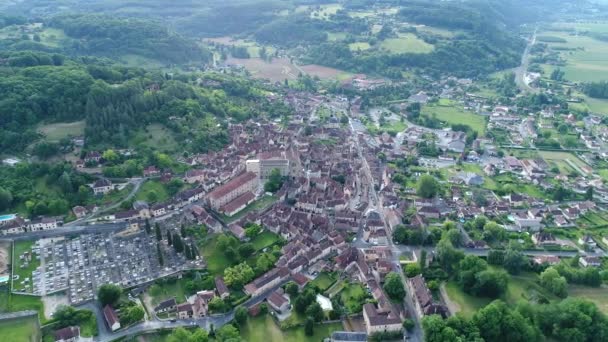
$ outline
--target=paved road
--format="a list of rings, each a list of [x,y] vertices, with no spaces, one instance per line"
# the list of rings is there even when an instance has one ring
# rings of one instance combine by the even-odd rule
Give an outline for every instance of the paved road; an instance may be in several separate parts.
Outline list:
[[[528,68],[530,56],[529,55],[531,47],[535,44],[536,40],[537,30],[536,28],[526,47],[522,56],[521,65],[513,70],[516,76],[515,81],[519,88],[524,92],[538,93],[539,89],[532,87],[525,82],[525,75]]]
[[[38,231],[7,235],[2,237],[1,240],[31,240],[77,234],[111,232],[123,229],[126,227],[126,223],[101,223],[97,224],[58,227],[52,230]]]

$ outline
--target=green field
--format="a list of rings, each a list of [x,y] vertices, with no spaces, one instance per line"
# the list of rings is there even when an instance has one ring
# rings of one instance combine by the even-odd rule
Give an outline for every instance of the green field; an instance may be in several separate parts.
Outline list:
[[[587,165],[586,163],[573,154],[568,152],[550,151],[538,151],[539,155],[545,160],[549,163],[555,163],[562,172],[562,167],[565,171],[570,170],[574,169],[565,161],[567,160],[579,168],[581,168]]]
[[[442,99],[436,104],[431,104],[423,106],[421,114],[429,116],[435,115],[438,120],[446,122],[449,124],[464,124],[469,126],[474,130],[478,132],[481,136],[485,134],[486,124],[484,117],[464,110],[460,105],[450,100]]]
[[[607,290],[604,288],[599,287],[599,288],[588,287],[584,286],[570,285],[568,290],[569,292],[569,297],[579,297],[584,298],[591,301],[597,305],[600,310],[605,314],[608,314],[608,297]]]
[[[67,37],[62,29],[52,28],[45,28],[39,35],[41,39],[41,43],[42,43],[48,46],[55,47],[59,47],[61,41],[67,38]]]
[[[70,123],[56,123],[44,125],[39,127],[38,131],[45,136],[46,140],[52,142],[58,142],[62,139],[68,137],[80,136],[84,134],[85,122],[84,120]]]
[[[159,181],[153,180],[148,180],[142,185],[135,196],[136,200],[140,200],[145,201],[152,203],[156,203],[165,201],[170,197],[164,184]],[[149,198],[151,197],[150,193],[156,193],[156,201],[150,201]]]
[[[311,18],[328,20],[332,15],[336,14],[339,10],[343,9],[343,6],[340,4],[325,4],[327,5],[322,5],[321,4],[320,9],[316,10],[316,9],[311,12]]]
[[[231,266],[231,263],[225,255],[224,251],[219,250],[217,247],[217,238],[220,236],[216,234],[212,236],[199,246],[199,250],[207,264],[208,271],[213,275],[223,275],[224,269]]]
[[[391,53],[397,54],[406,53],[428,53],[434,50],[434,46],[420,39],[415,35],[411,33],[405,33],[407,34],[402,34],[397,38],[389,38],[385,40],[380,44],[380,48],[385,50]]]
[[[514,305],[520,300],[530,300],[536,297],[543,297],[549,300],[557,299],[536,283],[538,276],[533,273],[524,273],[516,276],[510,276],[507,291],[500,299],[504,300],[508,305]],[[472,316],[474,312],[492,302],[492,299],[473,296],[464,292],[455,281],[450,281],[445,284],[445,288],[450,300],[458,305],[462,314],[468,317]]]
[[[189,279],[184,278],[180,279],[176,279],[167,279],[153,285],[149,288],[148,293],[152,299],[152,304],[156,305],[163,301],[172,297],[175,297],[178,303],[185,301],[186,297],[186,293],[185,286]]]
[[[160,62],[154,59],[149,58],[142,56],[134,54],[124,54],[118,58],[120,62],[128,66],[133,67],[156,68],[154,69],[162,68],[164,65]]]
[[[41,334],[39,325],[36,317],[29,317],[27,318],[21,318],[12,320],[2,321],[0,323],[0,335],[2,341],[29,342],[39,342]]]
[[[252,342],[316,342],[321,341],[325,338],[329,337],[333,331],[343,330],[342,323],[322,324],[315,325],[313,336],[306,336],[303,327],[296,328],[285,330],[281,330],[278,325],[274,322],[272,317],[267,315],[256,317],[250,317],[245,325],[241,329],[241,336],[245,341]]]
[[[311,283],[311,285],[317,286],[322,292],[326,290],[335,282],[337,278],[335,274],[331,273],[321,272]]]
[[[351,314],[360,312],[367,296],[367,292],[361,284],[358,283],[354,284],[350,284],[344,287],[344,288],[340,294],[342,302],[347,309]]]
[[[362,51],[370,49],[370,44],[366,42],[357,42],[355,43],[350,43],[349,45],[349,49],[352,51]]]
[[[256,251],[260,251],[274,244],[279,241],[279,236],[269,231],[264,231],[251,240],[251,242]]]
[[[130,141],[130,146],[144,146],[159,149],[162,151],[173,152],[178,146],[178,145],[173,136],[172,132],[162,125],[160,124],[149,124],[145,130],[139,130]]]
[[[552,42],[546,43],[552,48],[560,51],[560,56],[566,60],[567,65],[561,68],[565,73],[565,78],[570,81],[579,82],[583,82],[600,81],[608,79],[608,42],[601,41],[585,35],[558,31],[546,31],[541,35],[564,39],[567,42]],[[593,33],[606,33],[606,27],[608,27],[608,23],[581,24],[575,23],[558,23],[556,26],[560,28],[566,27],[580,31],[589,31]]]

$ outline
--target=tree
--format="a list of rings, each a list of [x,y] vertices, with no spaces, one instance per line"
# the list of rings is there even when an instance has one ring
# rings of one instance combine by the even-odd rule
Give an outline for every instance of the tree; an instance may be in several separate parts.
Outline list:
[[[249,243],[244,243],[238,247],[238,253],[241,257],[241,258],[245,259],[252,255],[255,251],[253,244]]]
[[[508,272],[512,274],[516,274],[520,273],[527,263],[528,262],[526,256],[519,250],[510,248],[505,251],[503,265]]]
[[[240,325],[242,325],[247,322],[248,314],[246,307],[240,306],[236,308],[234,316],[235,321]]]
[[[402,325],[403,327],[406,331],[411,331],[415,326],[414,320],[407,318],[403,321]]]
[[[227,324],[220,328],[216,333],[216,339],[221,342],[230,341],[241,341],[240,336],[240,334],[238,330],[235,326],[231,324]]]
[[[169,246],[173,245],[173,235],[169,229],[167,232],[167,243]]]
[[[323,310],[320,305],[320,304],[315,301],[308,306],[305,312],[307,316],[312,318],[315,322],[319,322],[323,320],[324,318],[324,314]]]
[[[461,246],[462,242],[462,235],[458,229],[454,228],[455,229],[451,229],[446,232],[446,236],[450,241],[454,247],[458,247]]]
[[[477,327],[482,338],[486,341],[518,341],[522,342],[531,341],[537,341],[541,340],[539,332],[530,320],[526,320],[520,313],[514,310],[510,310],[504,302],[497,300],[476,312],[472,320]]]
[[[483,227],[483,235],[482,235],[484,240],[490,243],[494,242],[503,241],[506,239],[506,234],[505,229],[493,221],[488,221]]]
[[[504,257],[505,255],[504,251],[498,250],[489,250],[487,258],[487,262],[492,265],[503,265],[504,261]]]
[[[419,264],[415,263],[409,263],[411,264],[407,264],[405,268],[405,273],[407,277],[413,277],[421,273],[422,271]]]
[[[313,336],[314,332],[314,321],[311,317],[307,317],[305,323],[304,330],[305,328],[305,335],[308,336]]]
[[[590,201],[593,200],[593,187],[588,187],[585,194],[585,199]]]
[[[198,328],[192,331],[187,330],[183,327],[179,327],[173,330],[171,334],[166,337],[166,342],[206,342],[210,340],[207,333],[205,330]]]
[[[176,234],[174,234],[173,237],[173,246],[176,252],[178,253],[182,253],[184,250],[184,245],[180,235]]]
[[[134,305],[125,309],[121,316],[121,323],[126,325],[143,320],[145,313],[142,307],[138,305]]]
[[[567,286],[567,281],[565,277],[561,276],[557,270],[553,267],[549,267],[544,271],[540,275],[540,284],[545,288],[555,295],[559,297],[563,298],[567,297],[568,293]]]
[[[437,245],[436,250],[437,257],[443,269],[449,273],[458,262],[464,257],[464,253],[460,251],[455,249],[449,240],[445,239],[441,239]]]
[[[390,298],[394,300],[402,300],[405,295],[405,290],[401,278],[398,274],[394,272],[390,272],[385,278],[385,283],[383,287],[385,291]]]
[[[295,282],[291,281],[285,285],[285,293],[287,293],[290,297],[291,298],[295,298],[299,293],[299,287]]]
[[[180,228],[180,231],[181,237],[185,239],[187,236],[187,232],[184,224],[182,224]]]
[[[0,187],[0,210],[5,210],[9,209],[12,203],[13,199],[11,192],[5,189]]]
[[[224,271],[224,279],[227,285],[232,287],[236,289],[240,289],[247,283],[252,280],[254,276],[254,272],[252,268],[248,264],[243,262],[232,267],[226,268]]]
[[[145,230],[147,234],[150,234],[151,232],[151,227],[150,223],[148,219],[146,219],[145,222]]]
[[[109,305],[113,305],[117,303],[122,293],[122,289],[118,286],[113,284],[105,284],[99,287],[97,295],[98,299],[102,306]]]
[[[283,178],[279,169],[273,169],[270,174],[264,186],[264,191],[274,193],[280,189],[283,183]]]
[[[487,263],[482,259],[476,256],[472,255],[467,255],[459,262],[458,267],[457,279],[460,286],[464,291],[469,292],[473,289],[477,281],[476,277],[478,273],[483,271],[487,269]]]
[[[315,302],[316,296],[316,294],[313,289],[307,288],[295,298],[294,303],[294,307],[296,312],[304,314],[309,305]]]
[[[208,305],[210,311],[214,313],[224,312],[226,309],[226,304],[220,297],[214,296],[210,301]]]
[[[417,184],[417,195],[424,198],[432,198],[436,196],[439,190],[439,184],[433,176],[426,174],[419,177]]]
[[[162,266],[164,265],[164,260],[163,255],[160,244],[157,244],[157,253],[159,265]]]
[[[157,241],[162,241],[162,234],[160,226],[158,223],[155,223],[155,233]]]
[[[472,293],[478,295],[492,298],[496,298],[504,294],[507,288],[508,282],[508,277],[507,273],[503,271],[490,270],[486,270],[480,272],[476,274],[476,282],[472,290]]]

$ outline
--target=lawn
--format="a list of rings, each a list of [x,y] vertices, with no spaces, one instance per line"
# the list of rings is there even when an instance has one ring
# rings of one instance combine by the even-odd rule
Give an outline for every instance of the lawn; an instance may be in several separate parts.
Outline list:
[[[148,293],[150,295],[152,304],[157,305],[161,302],[165,300],[170,298],[175,297],[178,303],[185,301],[186,297],[186,293],[185,286],[190,279],[186,278],[179,279],[171,278],[156,283],[149,288]]]
[[[329,337],[333,331],[343,330],[342,323],[322,324],[315,325],[313,336],[306,336],[303,327],[289,329],[284,331],[280,329],[271,316],[265,315],[257,317],[250,317],[245,325],[241,329],[241,337],[248,342],[265,342],[269,341],[276,342],[316,342],[321,341],[325,338]]]
[[[0,321],[0,334],[2,341],[37,342],[40,340],[41,336],[40,328],[36,317],[29,317],[25,318],[21,318],[12,320]]]
[[[446,291],[451,301],[457,304],[460,308],[460,312],[466,317],[471,317],[478,309],[482,308],[491,302],[493,300],[486,298],[482,298],[473,296],[466,293],[461,289],[457,283],[453,281],[449,281],[445,286]]]
[[[385,132],[399,133],[405,131],[406,128],[407,130],[407,125],[404,123],[400,121],[391,121],[393,122],[388,121],[385,125],[380,125],[380,130],[387,131]]]
[[[252,238],[251,242],[256,251],[260,251],[274,244],[279,241],[279,236],[276,234],[269,231],[264,231],[253,239]]]
[[[363,304],[368,296],[366,291],[361,284],[358,283],[354,284],[350,284],[345,287],[340,294],[342,301],[349,312],[352,314],[361,312]]]
[[[140,200],[145,201],[152,203],[162,202],[168,199],[169,195],[166,188],[164,184],[159,181],[153,180],[147,180],[141,187],[135,196],[136,200]],[[151,193],[155,193],[156,200],[151,200],[151,197],[154,197],[154,195],[150,195]]]
[[[54,142],[58,142],[62,139],[68,137],[80,136],[84,134],[85,122],[83,119],[82,121],[78,121],[69,123],[56,123],[44,125],[39,127],[39,132],[45,136],[47,141]]]
[[[333,273],[322,272],[311,283],[313,285],[317,286],[321,291],[322,292],[328,289],[336,280],[336,275]]]
[[[568,291],[570,297],[580,297],[591,301],[596,304],[601,311],[605,314],[608,314],[608,296],[606,288],[597,288],[582,286],[574,285],[570,285]]]
[[[486,124],[485,117],[476,114],[465,110],[459,105],[453,101],[441,99],[438,104],[431,104],[423,106],[421,114],[429,116],[435,115],[438,120],[451,124],[464,124],[469,126],[481,135],[485,135]]]
[[[32,251],[32,246],[34,245],[34,241],[17,241],[14,246],[13,263],[13,274],[20,276],[15,280],[13,282],[13,290],[23,292],[32,292],[31,283],[32,285],[32,272],[36,270],[36,268],[40,266],[40,261],[35,256]],[[31,253],[31,261],[27,265],[27,267],[21,267],[24,263],[20,261],[20,256],[27,252]],[[29,279],[27,290],[22,283],[27,277]]]
[[[217,238],[220,236],[216,234],[211,236],[199,246],[199,250],[207,264],[208,271],[214,276],[219,275],[223,275],[223,273],[226,268],[231,266],[231,262],[226,258],[224,251],[217,249]]]
[[[433,51],[434,46],[420,39],[414,34],[410,33],[400,34],[398,38],[390,38],[386,39],[380,44],[380,48],[386,50],[391,53],[397,54],[406,53],[428,53]]]

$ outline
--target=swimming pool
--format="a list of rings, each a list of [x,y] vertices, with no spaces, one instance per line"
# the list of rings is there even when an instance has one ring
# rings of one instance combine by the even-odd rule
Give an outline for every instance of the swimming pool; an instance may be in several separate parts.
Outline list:
[[[16,215],[14,214],[8,214],[4,215],[0,215],[0,223],[5,221],[9,221],[15,219]]]

